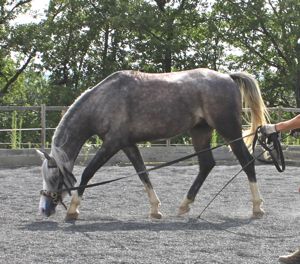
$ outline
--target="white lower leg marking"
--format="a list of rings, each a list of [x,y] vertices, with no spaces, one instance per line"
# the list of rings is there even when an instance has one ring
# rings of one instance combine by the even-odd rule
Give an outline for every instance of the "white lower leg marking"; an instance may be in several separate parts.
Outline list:
[[[193,204],[193,201],[189,199],[186,197],[185,197],[182,202],[179,208],[178,216],[179,215],[181,215],[186,213],[189,212],[190,208],[189,204],[190,205],[192,202]]]
[[[185,207],[189,206],[190,203],[191,205],[192,201],[191,200],[186,197],[185,197],[182,202],[180,206],[181,207]]]
[[[256,182],[249,182],[250,186],[251,193],[252,195],[253,209],[253,213],[256,214],[263,214],[264,212],[261,207],[263,200],[261,197],[258,187]]]
[[[258,183],[253,182],[249,182],[250,186],[250,188],[253,200],[254,201],[262,200],[260,194],[257,184]]]
[[[67,212],[68,215],[78,214],[79,213],[78,208],[80,204],[81,199],[79,198],[81,197],[79,197],[77,192],[73,193],[70,206]]]
[[[150,213],[151,217],[157,218],[161,218],[161,213],[159,211],[160,204],[161,204],[159,199],[156,193],[153,189],[146,186],[145,188],[149,198],[150,204]]]

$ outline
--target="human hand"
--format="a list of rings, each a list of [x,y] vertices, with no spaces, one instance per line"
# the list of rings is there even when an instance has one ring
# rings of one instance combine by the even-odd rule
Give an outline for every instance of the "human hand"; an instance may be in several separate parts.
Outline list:
[[[263,134],[267,135],[267,136],[274,133],[278,133],[277,132],[275,125],[276,124],[264,124],[266,125],[261,126],[260,131]]]

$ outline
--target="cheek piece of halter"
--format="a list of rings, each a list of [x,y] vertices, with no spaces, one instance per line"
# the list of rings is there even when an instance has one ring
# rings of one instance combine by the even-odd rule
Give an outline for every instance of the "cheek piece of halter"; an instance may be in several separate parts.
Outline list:
[[[58,205],[59,203],[63,205],[63,206],[67,211],[67,206],[65,204],[62,199],[62,193],[60,192],[53,192],[45,190],[41,190],[40,192],[40,196],[41,195],[52,199],[53,204]],[[61,172],[60,173],[60,180],[59,184],[58,189],[61,190],[63,185],[64,185],[63,176]],[[48,166],[48,168],[52,168],[50,167]],[[54,167],[55,166],[51,167],[54,168]],[[55,168],[57,168],[56,166]]]
[[[45,190],[41,190],[40,193],[40,195],[51,198],[51,199],[53,203],[53,204],[58,205],[59,203],[63,205],[63,206],[67,211],[67,206],[65,204],[62,200],[62,194],[57,192],[52,192]]]

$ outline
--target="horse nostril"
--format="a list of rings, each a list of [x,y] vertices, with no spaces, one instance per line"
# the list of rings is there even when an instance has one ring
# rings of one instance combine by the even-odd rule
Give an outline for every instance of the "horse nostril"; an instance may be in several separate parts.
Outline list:
[[[50,215],[50,211],[45,209],[46,208],[41,208],[41,213],[47,217],[51,216]]]

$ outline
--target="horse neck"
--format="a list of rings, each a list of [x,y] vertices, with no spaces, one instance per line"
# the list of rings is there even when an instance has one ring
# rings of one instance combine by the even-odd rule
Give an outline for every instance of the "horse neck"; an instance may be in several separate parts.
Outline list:
[[[75,161],[83,145],[86,141],[91,135],[88,130],[87,126],[84,121],[83,123],[81,118],[75,119],[66,118],[60,124],[57,128],[53,137],[52,143],[51,152],[55,159],[57,159],[64,163],[71,172],[74,166]],[[72,125],[68,124],[72,119]]]

